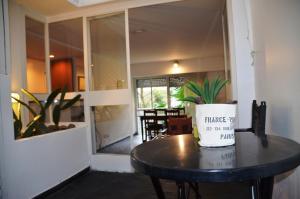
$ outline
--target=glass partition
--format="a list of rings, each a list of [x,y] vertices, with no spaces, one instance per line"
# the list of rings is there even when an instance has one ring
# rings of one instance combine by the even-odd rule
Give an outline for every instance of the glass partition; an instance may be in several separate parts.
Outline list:
[[[81,99],[73,105],[68,109],[62,111],[61,116],[61,121],[64,122],[85,122],[84,107],[84,103],[83,99]]]
[[[130,122],[128,122],[129,105],[112,105],[110,106],[96,106],[92,107],[92,129],[94,133],[95,137],[95,145],[96,153],[103,153],[124,154],[129,154],[131,149],[131,136],[132,132],[127,131],[130,129]]]
[[[37,113],[41,112],[40,111],[40,106],[38,105],[33,101],[30,101],[28,102],[30,107],[31,108]],[[46,116],[45,121],[46,123],[50,123],[50,115],[51,113],[49,109],[46,112]],[[34,119],[34,115],[30,112],[29,113],[29,121],[32,121]],[[44,104],[46,102],[44,101],[40,101],[40,103]]]
[[[82,18],[73,19],[59,22],[51,23],[49,25],[49,32],[50,52],[49,56],[50,58],[51,80],[51,85],[52,91],[58,88],[63,88],[61,87],[67,86],[67,90],[70,92],[83,91],[85,90],[84,83],[84,67],[83,44],[83,31]]]
[[[92,18],[90,21],[90,31],[91,63],[91,90],[103,90],[124,89],[128,88],[127,72],[126,59],[126,50],[125,27],[125,15],[126,14],[122,13],[112,15],[99,18]]]
[[[26,17],[25,19],[26,35],[26,47],[27,65],[26,69],[27,73],[27,88],[30,92],[35,93],[47,93],[47,86],[45,60],[45,24],[30,18]]]

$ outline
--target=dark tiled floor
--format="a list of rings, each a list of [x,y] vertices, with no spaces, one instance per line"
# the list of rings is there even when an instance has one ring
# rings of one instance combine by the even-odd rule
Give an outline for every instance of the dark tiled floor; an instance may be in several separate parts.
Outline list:
[[[141,174],[118,173],[100,172],[92,171],[78,178],[55,193],[47,197],[47,199],[156,199],[156,196],[150,180],[148,177]],[[228,184],[218,183],[220,184],[199,184],[203,199],[250,199],[250,190],[247,185],[234,183]],[[176,187],[174,182],[163,180],[162,185],[167,199],[173,199],[177,198],[176,191]],[[195,198],[192,194],[190,198]]]
[[[119,154],[127,154],[129,155],[132,149],[133,148],[138,145],[142,143],[142,139],[141,135],[137,134],[135,135],[133,135],[132,138],[128,137],[115,143],[98,150],[97,153],[102,153]]]

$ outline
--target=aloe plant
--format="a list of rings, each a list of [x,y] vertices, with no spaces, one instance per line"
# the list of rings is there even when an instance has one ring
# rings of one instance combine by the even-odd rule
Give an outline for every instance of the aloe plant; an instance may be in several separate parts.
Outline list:
[[[48,128],[40,122],[42,115],[34,113],[35,116],[34,116],[33,120],[28,123],[23,133],[22,134],[23,125],[20,112],[20,108],[19,111],[18,115],[16,114],[14,110],[13,109],[14,126],[14,130],[15,138],[23,138],[28,137],[39,134],[42,132],[41,129],[46,128]],[[26,106],[27,108],[30,107],[26,104],[25,108]],[[23,101],[22,103],[24,103]]]
[[[228,82],[228,80],[223,80],[218,77],[211,81],[210,81],[206,78],[203,83],[204,84],[198,84],[192,81],[190,81],[185,85],[183,85],[195,94],[195,96],[192,96],[182,97],[178,100],[190,102],[197,104],[203,104],[201,103],[208,104],[212,104],[216,102],[216,99],[222,89]]]
[[[23,126],[22,122],[21,115],[20,107],[18,107],[18,111],[17,109],[18,114],[15,113],[14,109],[12,109],[13,113],[14,125],[14,132],[15,138],[21,137],[21,133]]]
[[[13,109],[14,127],[15,138],[20,138],[29,137],[40,134],[47,133],[49,132],[49,128],[45,125],[46,113],[48,109],[54,101],[59,94],[61,94],[59,104],[54,107],[53,112],[53,120],[57,130],[59,126],[58,126],[60,118],[60,114],[61,110],[64,110],[70,107],[80,99],[81,95],[78,95],[69,101],[68,102],[64,99],[66,92],[66,88],[62,89],[58,89],[52,92],[47,98],[45,103],[41,103],[33,94],[25,89],[21,89],[22,93],[23,93],[36,104],[40,107],[40,111],[38,112],[31,108],[30,105],[14,97],[12,97],[16,102],[27,108],[32,115],[33,115],[33,119],[27,124],[25,129],[22,122],[20,108],[17,110],[18,114]],[[22,132],[23,127],[24,131]]]
[[[59,128],[59,124],[61,115],[61,111],[69,108],[73,105],[78,101],[80,100],[81,96],[80,94],[77,95],[73,98],[69,100],[65,100],[65,96],[67,89],[65,86],[62,91],[61,91],[59,103],[58,104],[54,106],[52,114],[53,118],[53,121],[57,129]]]
[[[21,89],[22,92],[36,104],[38,105],[40,109],[40,113],[39,114],[41,115],[40,120],[41,123],[44,123],[46,118],[46,112],[47,110],[54,101],[55,99],[61,91],[61,89],[57,89],[50,94],[47,98],[45,103],[44,104],[39,101],[32,93],[25,89]],[[36,116],[35,114],[32,115]],[[32,110],[31,113],[33,113]]]
[[[35,112],[30,106],[30,105],[14,97],[12,97],[13,99],[28,109],[29,111],[33,116],[33,120],[28,123],[24,132],[22,133],[21,133],[23,125],[22,124],[21,115],[19,112],[19,118],[15,112],[13,112],[14,118],[15,133],[15,137],[29,137],[38,134],[47,133],[48,129],[46,125],[45,126],[46,112],[47,110],[53,102],[54,100],[61,91],[61,89],[58,89],[52,92],[48,97],[45,103],[44,104],[39,101],[32,93],[25,89],[21,89],[22,94],[23,93],[36,104],[38,105],[40,109],[39,113]]]

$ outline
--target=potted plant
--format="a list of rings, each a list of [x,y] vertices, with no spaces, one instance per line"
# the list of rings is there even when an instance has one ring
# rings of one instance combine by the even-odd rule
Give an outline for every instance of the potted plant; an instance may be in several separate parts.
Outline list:
[[[33,119],[25,126],[23,125],[21,115],[21,110],[19,105],[16,111],[13,109],[14,126],[15,138],[17,139],[29,137],[66,129],[70,128],[74,128],[75,126],[74,124],[70,124],[67,126],[62,125],[62,126],[59,125],[61,113],[61,111],[68,109],[78,101],[79,101],[81,97],[80,93],[73,98],[69,100],[65,100],[66,88],[65,86],[63,89],[58,89],[52,92],[47,98],[44,103],[39,101],[34,95],[25,89],[21,89],[22,94],[23,93],[36,104],[40,108],[39,112],[36,112],[30,105],[23,101],[14,97],[12,97],[16,102],[25,107],[26,107],[33,116]],[[51,105],[55,105],[52,111],[54,125],[47,125],[45,120],[47,111]],[[55,99],[59,96],[59,102],[55,104]]]
[[[198,84],[192,81],[190,81],[184,86],[192,92],[195,96],[190,96],[184,97],[180,100],[191,102],[196,104],[196,123],[200,140],[199,143],[200,146],[212,147],[216,147],[227,146],[235,144],[234,130],[236,113],[236,104],[216,104],[216,99],[220,92],[228,82],[227,80],[223,80],[218,77],[210,81],[207,79],[204,80],[203,84]]]

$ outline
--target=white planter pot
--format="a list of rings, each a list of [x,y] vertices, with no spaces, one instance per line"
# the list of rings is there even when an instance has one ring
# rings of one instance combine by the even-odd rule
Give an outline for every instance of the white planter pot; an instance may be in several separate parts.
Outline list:
[[[236,104],[204,104],[202,105],[196,105],[196,122],[200,139],[199,144],[201,146],[212,147],[216,147],[227,146],[235,144],[235,139],[234,132],[236,113]]]

